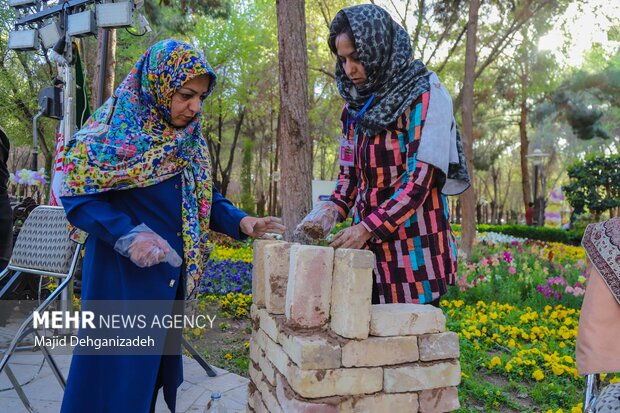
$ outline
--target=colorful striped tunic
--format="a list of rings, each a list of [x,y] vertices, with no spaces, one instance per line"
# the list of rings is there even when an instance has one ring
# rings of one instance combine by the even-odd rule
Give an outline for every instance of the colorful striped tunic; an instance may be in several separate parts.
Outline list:
[[[367,136],[356,131],[355,124],[350,122],[346,108],[342,114],[343,134],[354,144],[355,154],[354,166],[341,165],[337,186],[330,199],[338,206],[341,219],[345,219],[353,208],[353,224],[361,223],[373,234],[364,247],[376,255],[372,303],[429,303],[447,292],[447,285],[456,283],[456,243],[450,226],[447,199],[441,192],[445,176],[439,169],[416,159],[419,144],[428,106],[429,91],[419,97],[389,128],[374,136]]]

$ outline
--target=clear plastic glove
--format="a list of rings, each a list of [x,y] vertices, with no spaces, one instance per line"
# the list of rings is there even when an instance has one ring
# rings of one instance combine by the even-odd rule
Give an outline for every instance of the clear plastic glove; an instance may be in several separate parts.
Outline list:
[[[315,240],[325,238],[334,228],[338,221],[339,214],[336,204],[330,201],[320,201],[296,228],[295,233],[297,234],[301,234]]]
[[[137,266],[143,268],[153,266],[162,262],[166,262],[175,267],[180,267],[182,263],[182,259],[173,248],[171,248],[168,242],[149,228],[145,224],[141,224],[125,235],[119,238],[115,244],[114,249],[120,254],[129,258]]]

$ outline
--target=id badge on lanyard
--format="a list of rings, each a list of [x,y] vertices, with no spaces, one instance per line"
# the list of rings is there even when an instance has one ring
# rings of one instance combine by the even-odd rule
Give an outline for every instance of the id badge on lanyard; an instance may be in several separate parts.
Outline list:
[[[350,124],[347,118],[346,125],[347,133],[343,134],[340,140],[340,146],[339,157],[340,165],[353,168],[355,159],[355,135],[357,123],[365,111],[370,105],[375,96],[373,93],[362,109]]]
[[[339,155],[340,165],[348,167],[354,166],[355,154],[355,142],[353,137],[349,134],[343,134],[340,140],[340,151]]]

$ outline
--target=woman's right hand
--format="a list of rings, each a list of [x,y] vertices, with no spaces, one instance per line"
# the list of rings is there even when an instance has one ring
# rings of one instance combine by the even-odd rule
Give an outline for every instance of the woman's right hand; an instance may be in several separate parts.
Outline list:
[[[143,268],[152,266],[162,262],[166,262],[175,267],[181,266],[182,260],[174,249],[170,246],[168,242],[144,224],[140,224],[127,234],[118,239],[114,247],[115,251],[122,255],[127,257],[137,266]]]
[[[133,241],[130,245],[128,250],[130,259],[133,263],[142,268],[152,266],[158,264],[163,261],[166,256],[171,250],[171,248],[167,242],[154,232],[142,232],[137,234]]]

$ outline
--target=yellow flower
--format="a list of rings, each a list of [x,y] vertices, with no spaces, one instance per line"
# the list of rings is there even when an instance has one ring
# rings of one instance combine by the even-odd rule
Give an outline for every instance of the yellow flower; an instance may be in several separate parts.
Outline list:
[[[230,353],[226,353],[224,356],[225,359],[227,360],[231,360],[233,357]]]
[[[494,367],[502,364],[502,363],[501,359],[497,356],[496,356],[492,358],[489,364],[489,369],[495,368]]]
[[[245,348],[249,348],[250,344],[249,340],[248,342],[247,340],[245,343],[244,341],[244,346]]]
[[[536,381],[540,381],[544,379],[545,376],[543,372],[539,369],[537,369],[532,375],[532,376]]]

